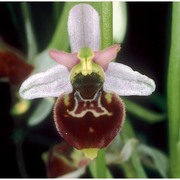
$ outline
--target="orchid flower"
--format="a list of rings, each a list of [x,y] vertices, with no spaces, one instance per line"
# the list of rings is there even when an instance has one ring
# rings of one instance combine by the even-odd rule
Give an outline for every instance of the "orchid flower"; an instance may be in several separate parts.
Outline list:
[[[115,58],[120,50],[120,45],[113,45],[103,50],[100,50],[100,27],[99,16],[96,10],[88,4],[79,4],[71,8],[68,19],[68,30],[72,54],[55,50],[51,50],[49,53],[50,57],[56,61],[58,65],[49,69],[46,71],[31,76],[23,83],[20,89],[20,95],[26,99],[31,99],[45,97],[58,97],[57,101],[54,108],[54,118],[56,127],[60,135],[72,146],[79,150],[83,151],[86,157],[93,159],[96,157],[99,149],[107,147],[111,142],[120,130],[123,124],[125,117],[125,108],[120,96],[139,95],[150,95],[155,89],[155,85],[154,81],[146,76],[134,71],[129,67],[120,63],[110,62]]]
[[[42,156],[42,158],[44,162],[46,167],[47,177],[50,178],[77,178],[81,176],[85,173],[87,167],[90,162],[90,160],[84,157],[83,156],[79,151],[73,149],[72,146],[69,145],[65,142],[61,142],[61,143],[54,146],[48,151],[43,153]]]

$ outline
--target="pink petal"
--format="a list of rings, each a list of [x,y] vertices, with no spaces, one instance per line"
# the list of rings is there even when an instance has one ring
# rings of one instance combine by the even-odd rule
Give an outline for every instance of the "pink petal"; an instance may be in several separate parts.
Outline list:
[[[120,48],[121,48],[119,44],[115,44],[115,45],[109,47],[101,51],[94,52],[94,56],[93,61],[98,64],[102,67],[104,71],[106,71],[110,62],[114,59],[116,58],[117,54],[120,50]]]
[[[79,63],[79,59],[77,57],[77,53],[74,53],[72,54],[61,51],[54,50],[50,50],[49,53],[50,57],[57,62],[62,65],[63,65],[67,67],[69,71],[78,63]]]

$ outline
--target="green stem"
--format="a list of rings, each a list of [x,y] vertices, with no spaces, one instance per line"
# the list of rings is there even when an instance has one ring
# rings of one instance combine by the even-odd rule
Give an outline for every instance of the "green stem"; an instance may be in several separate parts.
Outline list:
[[[112,19],[112,2],[100,2],[102,3],[94,4],[94,7],[97,9],[100,16],[101,23],[100,21],[101,29],[101,49],[105,49],[104,48],[109,46],[113,44],[113,31],[112,26],[113,28]],[[96,163],[97,177],[99,178],[103,178],[107,177],[106,162],[105,157],[106,153],[105,150],[100,150],[96,159]]]
[[[103,49],[107,47],[112,45],[113,43],[113,15],[112,2],[101,2],[101,14],[100,12],[101,16],[101,48]]]
[[[37,45],[35,37],[33,30],[33,28],[31,18],[29,3],[23,2],[22,4],[21,2],[21,7],[24,20],[25,27],[27,40],[28,56],[28,57],[29,63],[37,53],[38,49],[37,51]]]
[[[101,149],[98,153],[98,155],[96,159],[96,166],[97,178],[106,178],[106,164],[105,155],[106,153],[104,149],[102,151]]]
[[[171,44],[170,53],[168,75],[167,97],[168,101],[168,108],[169,130],[169,139],[170,161],[170,173],[171,177],[175,178],[179,178],[180,176],[180,123],[180,79],[179,81],[180,73],[180,20],[179,22],[180,16],[180,2],[173,2],[172,11],[172,25]]]

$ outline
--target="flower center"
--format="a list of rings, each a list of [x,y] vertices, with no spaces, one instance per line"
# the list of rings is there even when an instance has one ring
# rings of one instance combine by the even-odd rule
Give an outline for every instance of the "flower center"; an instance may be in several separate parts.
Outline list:
[[[94,53],[93,52],[90,48],[84,47],[86,48],[83,48],[79,51],[77,56],[80,61],[77,65],[75,65],[71,71],[70,75],[70,79],[74,90],[77,90],[79,93],[80,91],[81,96],[85,98],[89,98],[93,97],[96,92],[103,86],[104,80],[105,79],[104,72],[101,66],[93,62]]]
[[[81,62],[81,71],[82,75],[86,76],[86,75],[90,74],[89,75],[92,73],[93,69],[92,65],[93,66],[92,62],[93,64],[92,60],[94,56],[94,54],[91,50],[90,48],[82,48],[78,53],[78,55],[77,55]]]
[[[79,51],[77,56],[80,61],[79,63],[72,68],[70,75],[70,80],[73,81],[74,77],[78,75],[80,73],[84,76],[91,75],[93,72],[99,75],[103,80],[105,79],[104,74],[104,72],[101,66],[93,62],[94,54],[94,53],[90,48],[86,47],[85,48],[81,48],[80,51]]]

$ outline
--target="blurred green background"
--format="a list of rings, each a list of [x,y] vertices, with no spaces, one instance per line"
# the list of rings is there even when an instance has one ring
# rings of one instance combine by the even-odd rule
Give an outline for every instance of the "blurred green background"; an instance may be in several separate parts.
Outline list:
[[[122,48],[118,56],[117,61],[125,64],[155,80],[157,88],[154,94],[148,97],[128,97],[129,100],[164,116],[154,123],[142,120],[133,110],[132,104],[128,104],[131,108],[127,109],[127,113],[135,130],[136,137],[146,144],[155,147],[168,155],[168,141],[167,105],[166,87],[167,85],[167,71],[170,47],[171,18],[172,6],[172,2],[127,2],[127,30],[124,41],[121,44]],[[0,81],[0,177],[16,178],[20,178],[24,172],[30,177],[46,177],[46,169],[41,157],[41,154],[62,140],[55,129],[52,112],[48,114],[44,121],[36,126],[30,127],[26,125],[25,118],[33,112],[40,100],[33,100],[30,107],[29,114],[18,116],[13,116],[10,112],[14,103],[13,92],[17,91],[18,86],[13,90],[9,82]],[[61,14],[64,6],[63,2],[58,4],[58,11],[53,2],[34,2],[29,4],[31,11],[32,22],[34,29],[34,33],[37,43],[38,52],[43,51],[47,46],[53,36],[59,17]],[[23,16],[21,9],[21,3],[0,2],[0,35],[7,43],[21,50],[25,55],[28,51]],[[148,177],[161,177],[159,173],[145,167]],[[115,177],[123,177],[121,170],[114,166],[111,167]],[[91,177],[89,170],[83,177]],[[23,160],[21,159],[23,155]]]

